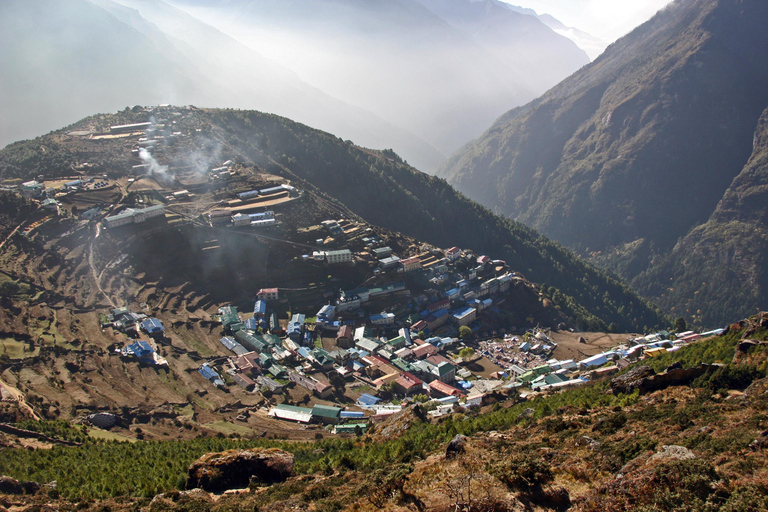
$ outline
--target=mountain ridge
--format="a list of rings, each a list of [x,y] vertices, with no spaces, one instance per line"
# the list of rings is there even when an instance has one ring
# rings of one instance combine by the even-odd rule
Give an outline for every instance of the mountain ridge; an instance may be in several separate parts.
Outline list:
[[[398,147],[420,166],[433,167],[444,158],[441,152],[411,133],[371,113],[332,97],[303,82],[291,71],[278,65],[228,36],[162,1],[122,0],[73,1],[49,0],[34,3],[12,0],[2,4],[4,19],[15,20],[3,33],[7,47],[34,48],[36,52],[18,53],[6,52],[2,56],[5,71],[0,87],[5,115],[0,123],[0,144],[5,144],[68,124],[95,110],[108,111],[134,104],[189,103],[208,105],[256,107],[298,118],[375,148]],[[26,114],[32,107],[44,110],[45,115],[31,117]],[[48,27],[45,34],[39,33],[42,25]],[[30,88],[38,93],[34,96],[27,94]],[[49,41],[42,48],[39,41]]]
[[[768,101],[768,75],[760,63],[768,59],[768,42],[758,20],[768,17],[765,5],[754,1],[677,0],[634,31],[612,44],[601,56],[533,102],[503,114],[483,136],[452,156],[437,173],[469,196],[499,213],[522,221],[631,280],[649,265],[653,254],[662,255],[673,249],[678,240],[710,217],[724,193],[750,156],[755,126]]]
[[[548,284],[542,291],[558,305],[573,312],[580,328],[614,325],[618,329],[668,324],[668,319],[655,308],[637,297],[622,283],[603,274],[559,246],[521,225],[498,217],[459,194],[442,179],[428,176],[407,165],[392,151],[379,152],[357,147],[334,136],[275,115],[235,110],[194,110],[192,115],[198,126],[206,127],[207,145],[224,148],[233,155],[240,155],[273,173],[310,184],[322,193],[344,204],[356,214],[374,224],[441,246],[462,245],[506,260],[533,281]],[[63,130],[37,140],[13,144],[0,152],[0,176],[23,178],[48,173],[54,168],[63,172],[79,161],[75,148],[54,141],[65,134]],[[95,124],[138,122],[146,117],[146,112],[126,110],[112,116],[96,116],[69,127],[68,130],[81,130]],[[125,173],[130,166],[131,158],[105,155],[105,171]],[[39,155],[38,149],[41,145],[47,149],[44,155]]]
[[[175,4],[200,17],[210,17],[213,23],[252,47],[272,46],[267,55],[287,61],[308,82],[353,104],[364,107],[409,129],[447,154],[478,133],[510,105],[519,104],[536,96],[526,85],[526,75],[564,76],[590,60],[584,52],[534,18],[503,9],[500,17],[484,15],[483,6],[464,0],[458,2],[403,0],[396,2],[301,1],[288,3],[269,0],[229,2],[223,6],[204,0],[175,0]],[[455,20],[458,10],[474,13],[475,18],[490,27],[501,20],[523,20],[540,28],[538,42],[557,43],[559,49],[568,52],[565,60],[549,50],[536,68],[512,69],[500,59],[523,52],[514,46],[516,25],[504,25],[508,30],[489,40],[500,47],[494,52],[474,36],[446,21],[446,17]],[[424,5],[445,7],[442,17]],[[536,90],[541,92],[557,81],[551,77],[543,90],[540,85]]]

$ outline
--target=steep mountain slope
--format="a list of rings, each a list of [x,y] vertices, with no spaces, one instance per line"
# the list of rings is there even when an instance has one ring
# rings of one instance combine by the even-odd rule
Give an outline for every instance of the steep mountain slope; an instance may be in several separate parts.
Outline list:
[[[511,105],[521,105],[589,61],[586,54],[536,20],[511,11],[485,12],[482,5],[463,0],[451,2],[427,2],[428,7],[447,6],[437,14],[415,0],[380,1],[366,0],[300,0],[289,2],[270,0],[236,0],[224,3],[207,0],[172,0],[198,17],[207,20],[298,73],[301,78],[334,96],[369,110],[415,133],[448,154],[479,133]],[[470,33],[449,21],[460,19],[467,10],[477,14],[470,23],[483,30]],[[523,48],[539,61],[534,63],[519,55]],[[528,80],[532,76],[541,76],[542,80]],[[535,47],[547,48],[537,53]]]
[[[380,148],[395,147],[417,165],[427,168],[436,166],[444,157],[439,151],[414,135],[368,112],[333,98],[301,81],[295,74],[208,25],[160,0],[93,0],[25,2],[14,0],[0,4],[1,17],[9,22],[0,36],[4,48],[14,49],[0,55],[3,72],[0,82],[0,105],[4,114],[0,123],[0,145],[47,131],[72,122],[95,110],[108,111],[138,103],[191,103],[226,107],[255,108],[288,116],[326,129],[364,145]],[[32,108],[38,114],[29,117]]]
[[[376,152],[359,147],[331,135],[277,116],[256,112],[225,110],[192,111],[185,129],[201,129],[200,135],[208,139],[205,145],[217,148],[217,152],[239,158],[335,199],[368,222],[444,247],[457,245],[504,260],[530,280],[541,284],[541,292],[555,304],[571,314],[577,327],[595,329],[610,325],[626,332],[639,330],[644,326],[667,325],[667,319],[656,309],[640,299],[623,284],[607,276],[554,243],[521,225],[497,216],[459,194],[443,180],[426,175],[407,165],[393,151]],[[58,132],[37,140],[10,145],[0,153],[0,177],[24,177],[63,172],[78,161],[78,154],[88,150],[75,144],[56,144],[64,133]],[[125,110],[116,116],[100,116],[87,119],[69,128],[73,129],[146,120],[147,114],[142,111]],[[132,162],[121,154],[105,153],[98,161],[99,168],[108,173],[127,173]],[[40,146],[46,148],[45,154],[40,154]]]
[[[649,254],[663,254],[694,227],[708,219],[732,181],[749,157],[755,124],[768,102],[768,35],[762,28],[768,16],[768,4],[753,0],[678,0],[639,28],[610,46],[600,58],[570,77],[536,101],[503,115],[484,135],[453,156],[438,173],[470,197],[500,213],[522,221],[570,247],[594,255],[596,260],[631,278],[647,267]]]
[[[633,281],[642,292],[655,298],[670,310],[703,322],[720,319],[731,311],[755,311],[768,300],[768,200],[768,109],[761,117],[755,137],[754,151],[748,163],[732,183],[708,221],[694,229],[676,245],[670,253]]]

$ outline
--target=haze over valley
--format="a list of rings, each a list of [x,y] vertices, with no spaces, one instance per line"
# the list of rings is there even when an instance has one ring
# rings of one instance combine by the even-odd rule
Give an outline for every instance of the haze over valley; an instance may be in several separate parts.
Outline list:
[[[393,148],[421,170],[432,171],[450,154],[509,108],[529,101],[589,61],[588,54],[533,16],[517,12],[498,2],[379,1],[231,2],[166,2],[162,0],[45,0],[38,2],[11,0],[0,6],[3,19],[16,20],[3,31],[1,46],[24,49],[2,54],[3,76],[1,84],[3,119],[0,123],[0,145],[43,133],[97,111],[112,111],[128,105],[166,103],[256,109],[286,116],[376,149]]]

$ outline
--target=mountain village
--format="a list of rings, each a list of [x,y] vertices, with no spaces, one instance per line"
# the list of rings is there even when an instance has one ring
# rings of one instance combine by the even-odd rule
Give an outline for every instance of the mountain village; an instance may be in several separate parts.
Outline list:
[[[398,253],[372,228],[352,219],[327,219],[307,230],[315,243],[302,244],[301,264],[319,269],[365,267],[376,283],[343,290],[308,288],[299,302],[292,291],[268,286],[254,291],[253,311],[242,311],[230,304],[218,308],[223,356],[203,361],[197,371],[212,385],[224,389],[233,384],[266,397],[262,411],[272,418],[299,423],[327,425],[334,433],[358,434],[395,413],[409,402],[423,402],[431,417],[447,415],[459,407],[474,408],[504,399],[514,391],[522,396],[580,386],[596,378],[611,375],[638,359],[655,356],[723,331],[666,333],[627,338],[625,343],[581,360],[555,358],[557,343],[548,336],[550,329],[488,324],[488,317],[509,299],[510,289],[528,282],[504,262],[457,247],[442,249],[425,244],[407,254]],[[135,141],[132,153],[144,163],[132,167],[133,177],[125,181],[126,188],[140,180],[154,180],[164,188],[145,203],[121,209],[119,205],[97,205],[79,214],[80,219],[112,231],[139,224],[150,228],[196,200],[195,192],[214,186],[237,184],[238,166],[231,160],[211,163],[201,177],[177,170],[173,186],[168,189],[164,168],[151,155],[168,143],[178,144],[185,136],[164,124],[147,123],[112,126],[107,134],[73,134],[77,137],[117,137]],[[286,236],[281,230],[281,212],[305,194],[286,181],[231,193],[232,198],[211,205],[195,220],[202,225],[219,229],[248,230],[273,240]],[[122,357],[137,360],[144,366],[167,366],[167,360],[159,354],[158,346],[168,342],[161,320],[120,306],[111,310],[102,327],[128,335],[131,341],[115,351]],[[85,191],[116,186],[106,177],[84,177],[51,187],[39,180],[22,183],[16,191],[51,212],[46,221],[61,213],[59,199]],[[295,404],[290,397],[289,389],[304,389],[304,399]]]

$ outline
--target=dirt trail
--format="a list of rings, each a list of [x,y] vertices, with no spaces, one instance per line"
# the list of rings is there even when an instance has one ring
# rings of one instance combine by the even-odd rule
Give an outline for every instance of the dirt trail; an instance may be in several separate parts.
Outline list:
[[[0,241],[0,249],[2,249],[8,240],[10,240],[22,227],[26,223],[28,219],[26,219],[20,223],[1,243]]]
[[[3,394],[7,394],[12,396],[18,403],[19,407],[27,411],[32,418],[39,421],[41,419],[36,413],[33,408],[29,405],[25,398],[25,395],[19,390],[0,379],[0,386],[4,392]]]
[[[110,296],[104,291],[101,285],[101,278],[104,271],[98,273],[94,263],[93,254],[93,246],[96,238],[99,234],[99,226],[96,224],[96,235],[91,240],[89,244],[88,262],[95,285],[104,298],[109,302],[113,309],[117,308],[117,306]]]

